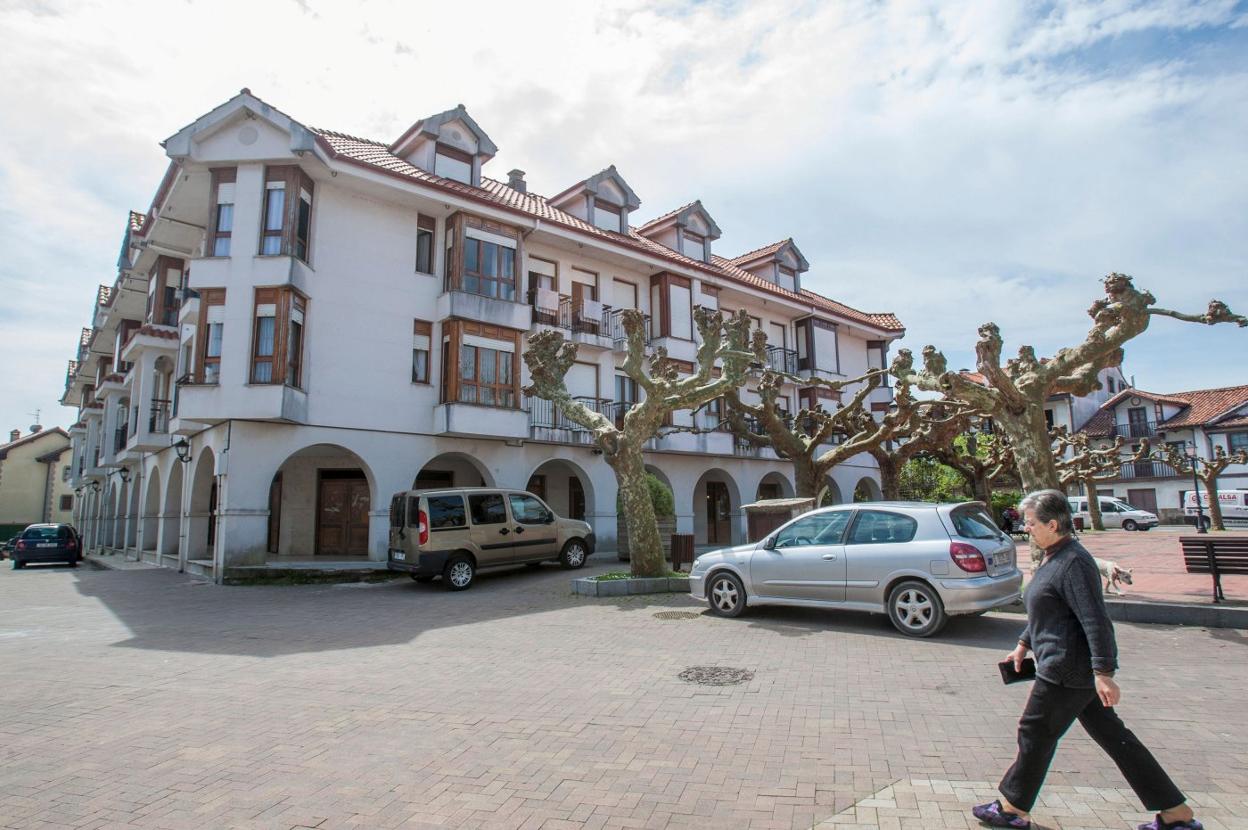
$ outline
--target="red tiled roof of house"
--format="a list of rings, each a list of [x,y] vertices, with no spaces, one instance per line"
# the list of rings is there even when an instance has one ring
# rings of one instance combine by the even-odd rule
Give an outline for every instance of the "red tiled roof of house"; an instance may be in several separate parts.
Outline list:
[[[737,264],[748,262],[773,254],[786,244],[792,244],[792,238],[787,238],[761,247],[732,258],[730,262]]]
[[[1216,429],[1231,429],[1248,427],[1248,416],[1227,419],[1218,421],[1216,425]]]
[[[1181,406],[1180,412],[1157,425],[1160,430],[1215,425],[1222,428],[1242,420],[1248,425],[1248,417],[1218,420],[1242,406],[1248,405],[1248,385],[1232,387],[1162,394],[1129,388],[1117,394],[1104,403],[1097,412],[1080,430],[1093,437],[1106,437],[1113,434],[1114,422],[1113,408],[1126,397],[1134,397]]]
[[[729,260],[714,255],[710,264],[694,260],[643,236],[634,227],[626,234],[601,229],[549,204],[545,198],[534,193],[518,191],[497,180],[483,178],[479,188],[431,174],[392,154],[386,144],[334,131],[312,128],[325,147],[335,157],[445,189],[468,198],[508,209],[615,243],[690,268],[701,270],[799,303],[815,305],[816,299],[823,302],[818,307],[882,330],[901,332],[905,329],[893,314],[867,314],[811,292],[795,293],[734,266]]]
[[[675,216],[697,203],[696,201],[688,203],[648,221],[644,223],[636,228],[637,232],[642,232],[667,220]]]

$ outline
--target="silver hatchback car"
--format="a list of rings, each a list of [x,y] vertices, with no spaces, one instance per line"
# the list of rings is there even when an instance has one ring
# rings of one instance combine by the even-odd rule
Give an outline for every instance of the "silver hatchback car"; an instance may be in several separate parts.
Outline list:
[[[710,552],[695,559],[690,576],[691,596],[709,603],[713,613],[727,617],[738,617],[749,605],[781,605],[845,609],[887,614],[894,627],[906,635],[924,637],[936,634],[952,615],[976,614],[1019,601],[1023,575],[1016,566],[1015,543],[998,529],[981,502],[937,504],[917,502],[872,502],[819,509],[799,516],[758,542]]]

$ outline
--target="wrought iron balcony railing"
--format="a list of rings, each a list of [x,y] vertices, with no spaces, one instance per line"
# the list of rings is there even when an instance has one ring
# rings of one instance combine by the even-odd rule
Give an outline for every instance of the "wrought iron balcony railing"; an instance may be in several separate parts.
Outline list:
[[[766,366],[774,371],[792,374],[796,374],[798,361],[797,351],[777,346],[768,345],[766,349]]]
[[[1136,461],[1121,465],[1120,472],[1120,477],[1124,479],[1151,478],[1162,478],[1177,477],[1181,474],[1172,467],[1162,462],[1152,461]]]
[[[169,426],[169,420],[171,408],[171,401],[164,399],[153,399],[150,412],[149,421],[149,432],[154,433],[167,433]]]
[[[609,327],[610,335],[613,341],[613,347],[615,351],[627,351],[627,338],[622,321],[624,309],[614,309],[610,312]],[[651,344],[650,324],[651,320],[650,315],[643,313],[643,328],[645,343],[647,347]]]
[[[1113,433],[1115,437],[1120,436],[1124,438],[1150,438],[1156,436],[1156,427],[1157,425],[1155,421],[1149,421],[1145,422],[1133,422],[1125,424],[1114,424]]]
[[[536,439],[586,445],[592,443],[592,432],[585,427],[569,419],[550,401],[541,398],[529,397],[528,402],[530,436]],[[609,418],[614,419],[614,404],[611,400],[585,396],[577,396],[572,399]]]
[[[119,453],[124,451],[127,442],[128,430],[128,426],[121,426],[115,430],[114,437],[114,453]]]

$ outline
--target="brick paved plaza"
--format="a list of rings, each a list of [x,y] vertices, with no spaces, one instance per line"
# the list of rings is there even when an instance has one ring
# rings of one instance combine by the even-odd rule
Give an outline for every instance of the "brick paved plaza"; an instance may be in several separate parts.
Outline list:
[[[1000,686],[994,663],[1013,643],[1022,618],[1007,613],[954,621],[936,641],[912,641],[895,634],[881,618],[767,608],[734,622],[714,618],[662,619],[656,612],[701,609],[682,595],[594,601],[570,595],[568,574],[554,568],[481,576],[478,586],[460,595],[405,580],[369,585],[221,588],[163,570],[7,569],[0,572],[0,828],[434,827],[641,828],[967,827],[965,807],[987,796],[1014,752],[1014,727],[1028,689]],[[1248,636],[1238,631],[1119,625],[1125,719],[1158,754],[1212,830],[1248,827],[1248,754],[1244,691],[1248,670]],[[1125,828],[1147,818],[1108,759],[1076,729],[1062,745],[1036,818],[1045,828]],[[677,679],[682,669],[702,665],[738,667],[755,673],[744,685],[706,688]]]

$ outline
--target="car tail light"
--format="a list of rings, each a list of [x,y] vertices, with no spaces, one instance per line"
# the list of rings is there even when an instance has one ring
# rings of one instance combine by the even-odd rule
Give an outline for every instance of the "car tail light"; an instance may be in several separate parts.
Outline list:
[[[429,539],[429,529],[428,518],[426,512],[422,510],[418,512],[418,520],[417,524],[418,534],[418,542],[421,546],[427,544]]]
[[[71,538],[67,540],[66,545],[67,550],[72,551],[77,550],[77,545],[74,539]]]
[[[974,546],[966,543],[954,541],[950,543],[950,555],[956,565],[964,571],[972,573],[984,573],[987,569],[983,554]]]

